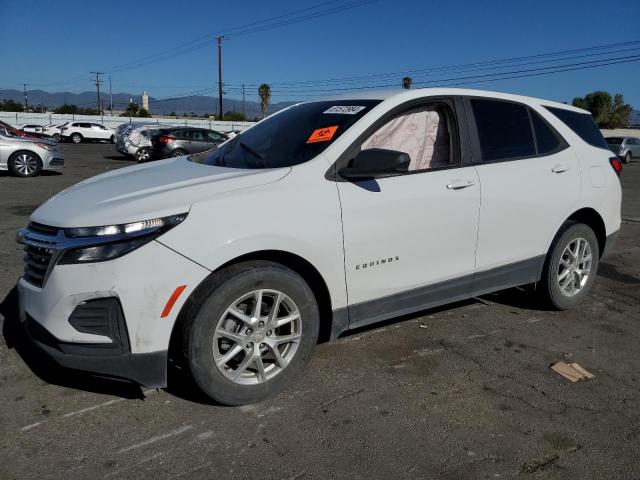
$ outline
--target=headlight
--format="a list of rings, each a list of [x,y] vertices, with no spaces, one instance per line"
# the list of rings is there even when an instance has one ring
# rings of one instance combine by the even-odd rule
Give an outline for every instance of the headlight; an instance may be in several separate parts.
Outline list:
[[[57,146],[45,144],[43,143],[35,143],[35,145],[46,150],[52,151],[56,151],[57,150]]]
[[[187,213],[172,216],[124,224],[93,227],[85,227],[65,229],[65,236],[76,239],[80,241],[85,240],[87,244],[65,251],[59,260],[58,264],[68,264],[107,261],[120,257],[142,246],[183,221],[187,217]]]

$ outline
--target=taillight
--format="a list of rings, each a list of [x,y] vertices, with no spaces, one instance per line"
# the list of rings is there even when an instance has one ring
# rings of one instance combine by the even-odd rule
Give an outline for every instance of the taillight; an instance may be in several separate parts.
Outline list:
[[[168,143],[174,140],[174,138],[166,136],[161,136],[158,140],[159,142],[167,144]]]
[[[62,127],[60,128],[61,132],[64,131],[68,130],[68,127]]]
[[[617,157],[610,157],[609,161],[612,167],[619,177],[621,173],[623,168],[622,163],[619,157],[615,156]]]

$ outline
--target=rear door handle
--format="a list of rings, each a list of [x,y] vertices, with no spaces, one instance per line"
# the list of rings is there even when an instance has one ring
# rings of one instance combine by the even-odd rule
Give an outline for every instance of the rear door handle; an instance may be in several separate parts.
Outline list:
[[[550,170],[554,173],[562,173],[570,170],[570,167],[567,166],[562,164],[557,164]]]
[[[470,187],[474,185],[473,181],[469,180],[463,180],[457,179],[452,181],[446,185],[446,188],[450,190],[457,190],[466,188]]]

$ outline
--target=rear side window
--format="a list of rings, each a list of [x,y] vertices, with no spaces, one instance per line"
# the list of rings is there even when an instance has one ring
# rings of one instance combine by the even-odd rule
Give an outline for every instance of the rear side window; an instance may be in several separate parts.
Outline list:
[[[587,143],[593,146],[608,149],[608,146],[601,133],[590,114],[571,111],[562,108],[544,107],[548,110],[575,132],[579,137]]]
[[[472,99],[471,104],[476,123],[482,157],[482,161],[496,161],[536,155],[536,148],[527,106],[515,103],[494,100],[478,99]]]
[[[556,131],[538,114],[534,111],[530,110],[531,119],[535,133],[538,155],[547,155],[552,153],[557,150],[559,150],[563,143],[565,143]]]

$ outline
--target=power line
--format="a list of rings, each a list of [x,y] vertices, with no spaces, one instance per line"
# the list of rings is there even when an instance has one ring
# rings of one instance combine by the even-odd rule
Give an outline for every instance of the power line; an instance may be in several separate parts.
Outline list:
[[[292,24],[325,16],[377,2],[379,0],[358,0],[336,7],[327,8],[321,9],[321,7],[331,4],[337,3],[337,0],[326,2],[302,9],[297,10],[266,19],[235,27],[207,34],[180,45],[144,58],[139,60],[115,66],[109,72],[114,73],[137,68],[191,52],[208,46],[211,38],[219,36],[228,36],[227,32],[232,32],[231,37],[235,37],[254,32],[250,29],[261,29],[256,31],[264,31],[264,30]],[[311,14],[301,15],[295,16],[295,15],[313,10],[320,10]],[[294,17],[287,20],[283,20],[273,23],[273,20],[279,20],[290,16]]]

